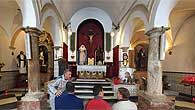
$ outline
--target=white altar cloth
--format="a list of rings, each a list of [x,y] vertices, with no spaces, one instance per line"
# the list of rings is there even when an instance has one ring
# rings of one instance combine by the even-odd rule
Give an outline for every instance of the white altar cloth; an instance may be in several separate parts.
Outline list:
[[[106,72],[106,66],[92,65],[78,65],[77,67],[77,71],[84,71],[97,72]]]

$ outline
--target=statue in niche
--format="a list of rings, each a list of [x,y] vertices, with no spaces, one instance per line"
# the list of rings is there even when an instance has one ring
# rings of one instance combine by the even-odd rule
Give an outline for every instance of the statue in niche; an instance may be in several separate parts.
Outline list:
[[[104,50],[103,49],[98,47],[95,52],[95,57],[96,63],[95,61],[96,65],[103,65],[104,61]]]
[[[145,59],[144,61],[145,56],[145,52],[144,48],[141,48],[137,54],[137,68],[138,70],[142,70],[144,67],[144,63]]]
[[[128,64],[128,57],[127,53],[123,53],[123,65],[126,67]]]
[[[40,49],[39,58],[41,66],[42,65],[46,64],[44,62],[44,53],[41,47]]]
[[[48,52],[47,47],[43,46],[40,46],[39,49],[39,59],[40,67],[40,71],[45,73],[46,71],[47,73],[48,61]]]
[[[83,45],[81,45],[79,49],[79,64],[81,65],[85,65],[87,61],[87,51],[85,46]]]

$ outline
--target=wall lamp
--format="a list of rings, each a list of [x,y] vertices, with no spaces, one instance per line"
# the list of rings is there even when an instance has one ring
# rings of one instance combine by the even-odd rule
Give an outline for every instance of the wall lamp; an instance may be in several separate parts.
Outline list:
[[[110,36],[112,36],[112,37],[116,34],[114,33],[120,29],[120,25],[118,23],[117,25],[113,23],[112,24],[113,28],[112,29],[112,33],[111,31]]]
[[[69,26],[70,28],[71,23],[70,22],[67,24],[63,23],[63,28],[67,30],[68,30]]]
[[[65,23],[63,23],[63,28],[67,30],[68,31],[68,35],[71,36],[72,34],[71,25],[70,21],[69,23],[65,25]]]

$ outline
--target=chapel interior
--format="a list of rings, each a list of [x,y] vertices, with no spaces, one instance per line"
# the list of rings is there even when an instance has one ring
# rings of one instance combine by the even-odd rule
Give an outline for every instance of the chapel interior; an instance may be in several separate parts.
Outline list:
[[[102,85],[105,92],[104,99],[110,103],[111,105],[117,101],[116,94],[118,87],[126,87],[130,93],[129,99],[137,104],[138,110],[195,110],[195,53],[194,49],[195,33],[195,0],[0,0],[0,101],[0,110],[31,110],[36,104],[37,110],[50,110],[47,89],[47,84],[51,81],[63,74],[64,70],[69,69],[72,74],[72,81],[76,86],[75,95],[86,101],[93,99],[92,90],[93,85]],[[132,79],[131,83],[125,81],[127,71]]]

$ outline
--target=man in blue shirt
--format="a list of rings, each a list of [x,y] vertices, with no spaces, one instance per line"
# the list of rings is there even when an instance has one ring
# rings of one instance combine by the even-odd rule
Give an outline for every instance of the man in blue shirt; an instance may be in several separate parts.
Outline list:
[[[72,73],[67,69],[68,70],[65,70],[63,75],[58,77],[54,80],[49,83],[48,84],[48,89],[50,104],[51,110],[55,110],[55,97],[57,97],[61,96],[62,92],[66,91],[65,90],[66,84],[69,80],[70,82],[71,76]]]
[[[55,110],[83,110],[84,108],[83,104],[83,100],[79,98],[74,95],[75,87],[73,83],[71,82],[67,82],[66,86],[66,90],[60,95],[62,96],[56,97],[55,98]]]

